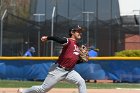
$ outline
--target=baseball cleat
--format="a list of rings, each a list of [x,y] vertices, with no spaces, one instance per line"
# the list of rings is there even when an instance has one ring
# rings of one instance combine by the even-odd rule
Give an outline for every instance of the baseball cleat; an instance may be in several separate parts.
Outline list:
[[[22,87],[21,89],[20,87],[17,91],[17,93],[22,93],[23,91]]]

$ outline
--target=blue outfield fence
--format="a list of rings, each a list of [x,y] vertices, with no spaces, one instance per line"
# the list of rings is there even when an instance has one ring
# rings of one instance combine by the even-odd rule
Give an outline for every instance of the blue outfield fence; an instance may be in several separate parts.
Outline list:
[[[124,57],[98,57],[94,58],[90,58],[88,62],[84,63],[78,64],[75,66],[75,70],[86,80],[114,80],[122,82],[124,81],[127,82],[140,82],[140,58],[138,57],[128,57],[130,58]],[[48,73],[50,67],[57,59],[57,57],[0,57],[0,79],[15,80],[44,80]]]

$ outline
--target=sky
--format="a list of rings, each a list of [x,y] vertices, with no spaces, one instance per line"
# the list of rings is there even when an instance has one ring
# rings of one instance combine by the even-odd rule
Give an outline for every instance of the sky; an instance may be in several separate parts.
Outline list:
[[[140,0],[119,0],[120,12],[122,16],[125,15],[135,15],[133,14],[137,15],[140,15]],[[135,10],[135,11],[134,12],[134,10]]]

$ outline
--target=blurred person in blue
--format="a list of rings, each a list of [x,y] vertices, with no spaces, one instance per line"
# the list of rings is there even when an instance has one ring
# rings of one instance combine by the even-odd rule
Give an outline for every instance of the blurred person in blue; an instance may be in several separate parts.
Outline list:
[[[25,53],[23,56],[29,56],[29,57],[33,56],[35,52],[35,48],[34,47],[30,47]]]
[[[89,57],[97,57],[98,55],[99,49],[94,47],[95,46],[90,46],[89,49],[88,53]],[[90,82],[90,80],[86,80],[86,82]],[[97,82],[95,79],[94,82]]]
[[[99,49],[97,49],[93,46],[92,45],[89,49],[88,55],[90,56],[88,57],[97,57],[98,55]]]

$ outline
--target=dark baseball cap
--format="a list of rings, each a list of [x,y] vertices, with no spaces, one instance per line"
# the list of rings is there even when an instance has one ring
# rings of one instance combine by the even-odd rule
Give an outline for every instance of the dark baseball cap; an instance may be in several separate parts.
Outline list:
[[[73,31],[74,32],[78,31],[79,32],[83,32],[84,30],[84,28],[79,25],[75,25],[71,27],[70,26],[69,32]]]

